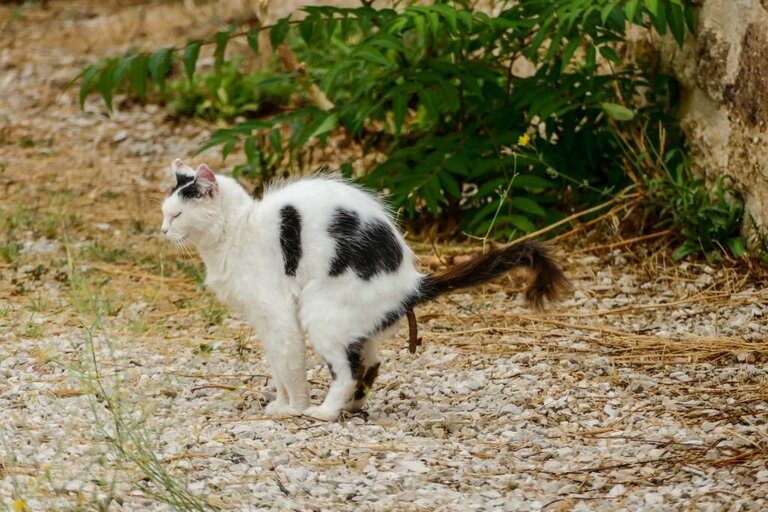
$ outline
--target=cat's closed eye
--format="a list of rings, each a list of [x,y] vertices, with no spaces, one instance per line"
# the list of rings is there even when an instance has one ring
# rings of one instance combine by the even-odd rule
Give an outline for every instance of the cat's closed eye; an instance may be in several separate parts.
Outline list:
[[[179,217],[182,213],[183,212],[179,212],[175,214],[171,217],[171,219],[175,219]]]

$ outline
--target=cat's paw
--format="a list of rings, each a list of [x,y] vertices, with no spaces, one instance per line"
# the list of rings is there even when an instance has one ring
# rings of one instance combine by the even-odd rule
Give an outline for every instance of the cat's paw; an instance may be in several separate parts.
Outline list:
[[[267,416],[295,416],[303,414],[301,411],[289,405],[288,403],[273,401],[266,406],[264,411]]]
[[[330,409],[322,406],[313,406],[308,408],[303,411],[303,415],[311,417],[319,420],[331,422],[339,418],[340,411],[334,409]]]

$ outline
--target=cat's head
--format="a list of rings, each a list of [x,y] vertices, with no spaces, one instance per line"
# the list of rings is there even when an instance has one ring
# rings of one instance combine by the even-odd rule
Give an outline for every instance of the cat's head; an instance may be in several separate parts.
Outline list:
[[[190,242],[196,244],[210,238],[220,227],[221,209],[221,191],[219,181],[213,171],[207,165],[202,164],[195,170],[183,163],[180,159],[176,159],[170,166],[176,182],[168,197],[164,200],[162,207],[163,219],[161,231],[170,241],[178,243]]]

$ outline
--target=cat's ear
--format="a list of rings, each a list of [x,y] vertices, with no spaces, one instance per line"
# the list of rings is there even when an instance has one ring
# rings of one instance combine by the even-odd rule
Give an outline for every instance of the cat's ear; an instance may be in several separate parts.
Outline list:
[[[171,164],[171,168],[170,168],[172,176],[176,179],[177,182],[182,181],[188,181],[182,178],[189,177],[193,177],[195,174],[195,170],[191,167],[185,164],[182,160],[177,158]]]
[[[198,189],[202,195],[207,195],[214,196],[218,191],[218,184],[214,172],[205,164],[201,164],[195,172],[195,179]]]

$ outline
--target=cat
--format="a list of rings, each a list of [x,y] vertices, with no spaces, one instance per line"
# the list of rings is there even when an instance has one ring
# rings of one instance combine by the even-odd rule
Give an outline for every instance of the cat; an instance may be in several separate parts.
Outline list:
[[[342,410],[360,411],[379,369],[377,347],[382,337],[413,307],[453,290],[475,286],[516,267],[527,268],[533,276],[524,294],[531,305],[540,309],[545,298],[554,301],[570,289],[570,283],[543,243],[527,241],[489,251],[436,273],[422,274],[415,268],[415,257],[383,204],[368,192],[337,177],[315,176],[273,186],[257,201],[235,179],[215,173],[204,163],[194,170],[177,158],[170,167],[177,184],[162,204],[162,235],[178,245],[194,245],[206,266],[205,284],[232,312],[249,322],[262,342],[277,396],[265,409],[266,415],[304,415],[327,421],[336,420]],[[330,370],[331,384],[322,405],[311,407],[306,373],[306,339]]]

